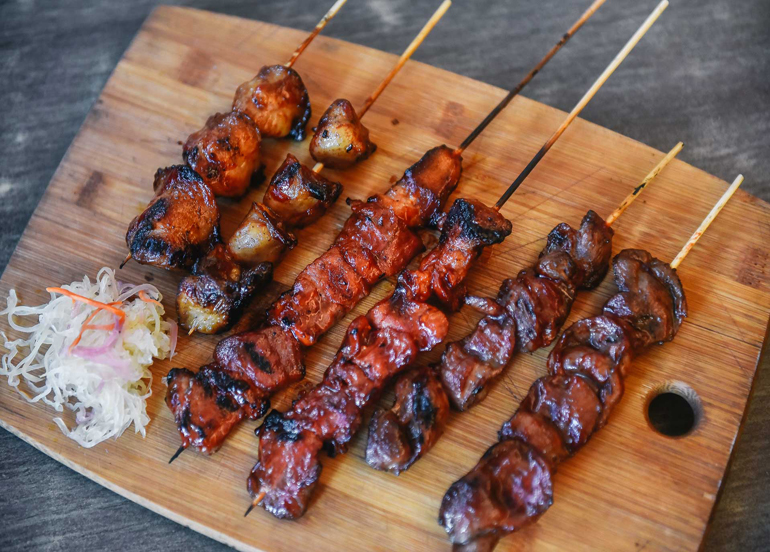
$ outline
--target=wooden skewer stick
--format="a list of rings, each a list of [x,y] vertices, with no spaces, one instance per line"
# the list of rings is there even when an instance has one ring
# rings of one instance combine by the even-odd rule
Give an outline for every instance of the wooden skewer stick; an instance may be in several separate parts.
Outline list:
[[[451,0],[444,0],[428,21],[402,54],[391,70],[385,77],[375,90],[365,101],[363,106],[357,115],[362,118],[376,100],[425,39],[449,8],[452,4]],[[319,173],[324,167],[323,163],[319,162],[312,169],[314,173]]]
[[[646,33],[666,8],[669,4],[668,0],[663,0],[660,3],[645,21],[582,98],[560,126],[546,142],[516,179],[503,194],[497,202],[494,207],[499,210],[532,171],[538,163],[598,91]]]
[[[308,36],[297,48],[290,59],[285,65],[287,68],[291,68],[301,54],[318,34],[320,33],[327,24],[345,4],[348,0],[337,0],[335,3],[323,17]]]
[[[713,221],[744,180],[744,176],[739,174],[709,213],[681,250],[670,264],[671,268],[677,268]]]
[[[185,446],[183,445],[182,444],[172,456],[169,461],[168,464],[170,464],[179,457],[180,454],[185,451]]]
[[[522,80],[520,83],[513,88],[469,135],[455,151],[455,155],[460,155],[478,136],[489,124],[521,91],[542,69],[583,25],[607,0],[595,0],[593,4],[587,9],[573,25],[552,48]]]
[[[248,516],[251,511],[260,503],[266,494],[266,491],[263,490],[258,494],[247,509],[244,515],[244,517]]]
[[[606,225],[611,226],[616,219],[629,207],[647,186],[678,154],[684,146],[683,142],[678,142],[668,153],[647,175],[635,189],[624,199],[620,205],[606,220]]]
[[[122,269],[132,257],[132,253],[131,255],[130,251],[124,260],[119,266],[119,269]]]

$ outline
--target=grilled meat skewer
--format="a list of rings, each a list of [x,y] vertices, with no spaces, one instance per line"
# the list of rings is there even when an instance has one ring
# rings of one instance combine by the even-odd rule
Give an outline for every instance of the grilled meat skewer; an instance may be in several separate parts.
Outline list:
[[[374,468],[397,474],[407,469],[431,449],[444,431],[449,415],[449,404],[462,411],[482,400],[487,392],[489,383],[501,373],[517,348],[531,352],[552,342],[567,316],[578,289],[590,289],[599,283],[609,267],[613,231],[594,211],[588,211],[577,231],[563,222],[549,233],[547,243],[534,267],[520,272],[517,277],[504,280],[496,300],[471,300],[487,312],[470,334],[461,340],[448,345],[439,363],[422,372],[417,385],[397,381],[395,403],[390,411],[376,411],[370,423],[366,455],[366,462]],[[411,383],[413,376],[408,373],[401,377]],[[425,416],[424,411],[432,411],[432,416]]]
[[[462,549],[476,549],[476,539],[481,539],[491,549],[498,538],[536,521],[553,502],[553,477],[557,464],[579,451],[595,432],[605,425],[612,410],[623,395],[623,383],[633,357],[652,344],[672,341],[688,312],[680,279],[671,267],[642,250],[624,250],[613,259],[613,268],[619,292],[606,303],[601,316],[580,320],[566,331],[548,357],[549,375],[537,380],[513,417],[500,430],[500,442],[489,449],[478,464],[465,476],[450,487],[443,499],[439,520],[454,544]]]
[[[321,472],[318,455],[323,448],[334,455],[346,452],[348,444],[360,427],[363,408],[375,400],[390,378],[409,365],[419,351],[430,350],[443,340],[448,330],[448,320],[440,310],[425,302],[438,292],[449,298],[461,286],[469,266],[486,246],[501,242],[511,232],[511,224],[495,211],[478,202],[458,199],[445,220],[439,244],[422,261],[418,270],[403,272],[392,295],[352,322],[339,351],[320,384],[302,395],[287,413],[272,411],[258,431],[260,438],[259,460],[248,480],[249,491],[276,517],[295,519],[304,513]]]

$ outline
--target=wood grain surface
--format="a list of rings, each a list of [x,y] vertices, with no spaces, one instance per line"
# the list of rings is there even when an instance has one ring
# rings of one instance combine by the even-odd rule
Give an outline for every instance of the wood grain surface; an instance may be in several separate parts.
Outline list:
[[[693,313],[675,342],[642,356],[628,381],[626,397],[610,424],[581,455],[563,467],[556,479],[556,505],[537,525],[503,541],[503,548],[543,545],[565,548],[698,548],[740,424],[766,328],[770,299],[767,276],[768,205],[740,191],[680,269]],[[244,424],[218,455],[208,459],[188,452],[169,468],[165,463],[178,444],[171,416],[161,402],[167,362],[155,365],[156,380],[149,410],[154,419],[146,441],[131,434],[86,452],[62,436],[51,422],[52,412],[39,405],[31,406],[0,384],[0,421],[83,474],[163,514],[232,545],[270,550],[294,549],[313,541],[315,548],[436,549],[446,542],[434,519],[445,487],[474,464],[535,377],[544,373],[545,351],[518,359],[482,406],[453,420],[444,439],[424,461],[399,478],[371,471],[363,462],[361,438],[346,457],[326,461],[317,500],[306,516],[296,523],[279,522],[262,512],[241,518],[247,499],[244,481],[255,451],[254,424]],[[15,286],[27,304],[44,299],[43,286],[72,280],[123,259],[125,226],[150,199],[153,170],[180,158],[178,140],[200,127],[208,113],[228,108],[233,89],[261,65],[284,59],[304,33],[195,11],[162,8],[149,19],[115,71],[56,174],[4,274],[0,292]],[[507,242],[483,257],[470,282],[471,290],[493,292],[501,280],[532,262],[548,231],[561,220],[576,224],[589,207],[606,216],[663,154],[585,121],[577,121],[503,210],[515,226]],[[380,149],[371,160],[351,171],[336,174],[346,186],[346,195],[359,198],[384,188],[428,148],[443,142],[456,145],[504,91],[418,63],[410,63],[365,118]],[[671,259],[727,184],[676,160],[616,225],[615,249],[641,245],[663,259]],[[457,193],[492,202],[559,123],[563,113],[520,97],[465,155],[465,173]],[[394,56],[321,37],[295,65],[309,88],[317,119],[324,107],[341,93],[358,106],[392,63]],[[672,380],[691,385],[703,400],[705,416],[694,434],[673,440],[654,433],[646,423],[642,409],[651,391]],[[328,246],[350,211],[341,201],[320,223],[299,233],[300,244],[277,270],[272,297],[288,285],[305,264]],[[323,340],[309,356],[308,381],[316,382],[339,343],[346,323],[390,290],[387,282]],[[182,340],[175,364],[195,368],[208,359],[216,339],[198,336]],[[171,305],[178,276],[132,264],[123,277],[130,281],[153,280]],[[598,291],[578,297],[570,320],[595,313],[614,287],[607,280]],[[305,145],[265,142],[266,171],[270,174],[289,150],[308,162]],[[246,201],[223,203],[223,232],[227,235],[249,207]],[[452,339],[463,334],[474,320],[463,311],[452,319]],[[276,400],[279,409],[289,403],[291,391]]]

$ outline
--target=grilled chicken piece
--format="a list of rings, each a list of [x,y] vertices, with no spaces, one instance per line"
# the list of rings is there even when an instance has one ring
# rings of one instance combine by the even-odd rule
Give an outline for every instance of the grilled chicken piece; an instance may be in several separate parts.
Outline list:
[[[557,465],[579,451],[605,423],[623,393],[623,384],[633,357],[653,343],[673,339],[687,313],[687,305],[679,278],[671,267],[641,250],[624,250],[612,260],[615,278],[620,291],[605,304],[603,315],[579,321],[566,330],[547,358],[549,375],[536,380],[516,412],[502,427],[498,443],[492,446],[469,473],[450,487],[442,502],[439,520],[457,549],[472,550],[492,545],[501,537],[532,523],[550,507],[553,498],[552,477]]]
[[[437,372],[434,367],[426,366],[409,372],[397,381],[395,390],[396,398],[394,405],[390,410],[377,410],[370,421],[366,455],[366,462],[375,469],[392,472],[397,475],[406,469],[420,457],[422,448],[430,449],[442,434],[449,416],[449,402],[443,389]]]
[[[253,203],[251,209],[235,231],[227,244],[230,253],[233,259],[242,265],[254,267],[262,263],[276,263],[286,251],[293,249],[297,243],[296,237],[285,226],[282,220],[268,207],[260,203]]]
[[[233,109],[247,114],[255,123],[264,137],[280,138],[290,136],[299,142],[305,138],[305,127],[311,115],[311,107],[306,87],[297,72],[282,65],[264,66],[253,79],[240,85],[236,91],[233,105]]]
[[[345,99],[338,99],[332,103],[320,119],[310,144],[310,151],[312,158],[330,168],[337,169],[348,168],[358,162],[366,159],[375,151],[377,146],[369,140],[369,130],[363,125],[350,102]]]
[[[185,277],[180,281],[177,299],[177,312],[179,324],[183,327],[207,334],[221,333],[232,326],[257,289],[269,281],[272,276],[272,264],[268,262],[262,263],[253,268],[243,269],[231,256],[226,246],[220,243],[215,246],[212,251],[196,264],[191,274]]]
[[[189,269],[219,241],[219,212],[213,193],[200,176],[187,166],[177,165],[156,171],[154,183],[156,195],[144,211],[130,223],[126,236],[126,243],[133,259],[140,263],[167,269]]]
[[[250,185],[253,174],[260,166],[260,150],[261,136],[255,124],[248,115],[237,111],[232,111],[226,114],[218,113],[210,117],[202,129],[190,135],[184,145],[183,154],[185,162],[200,175],[216,196],[241,197]]]
[[[323,215],[337,199],[341,193],[343,188],[340,183],[330,181],[301,164],[292,154],[287,154],[285,161],[277,170],[266,191],[263,201],[269,207],[288,225],[294,227],[303,227],[314,222]]]

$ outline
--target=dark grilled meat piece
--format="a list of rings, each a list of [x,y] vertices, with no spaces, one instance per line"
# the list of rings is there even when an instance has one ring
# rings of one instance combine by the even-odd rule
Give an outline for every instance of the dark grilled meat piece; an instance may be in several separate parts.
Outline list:
[[[428,255],[417,270],[402,273],[394,294],[351,323],[341,347],[321,383],[301,396],[287,413],[271,413],[260,430],[260,458],[249,478],[248,487],[253,496],[259,496],[262,506],[278,517],[293,519],[303,515],[321,472],[319,453],[323,448],[332,454],[341,454],[347,451],[348,444],[361,426],[363,410],[377,398],[390,379],[409,365],[419,351],[430,350],[443,340],[448,330],[448,320],[443,313],[426,302],[434,293],[436,279],[431,274],[445,275],[440,288],[444,294],[453,295],[452,286],[462,286],[462,279],[449,276],[454,272],[462,276],[467,275],[467,266],[461,266],[457,252],[464,245],[470,252],[461,258],[470,263],[478,257],[483,247],[502,241],[511,231],[511,225],[495,211],[480,204],[459,199],[455,202],[444,226],[435,255]]]
[[[449,403],[446,395],[441,386],[440,378],[434,367],[425,366],[416,370],[409,371],[396,382],[396,402],[390,410],[377,410],[370,421],[366,453],[366,462],[373,468],[397,474],[406,469],[422,455],[422,448],[430,449],[442,434],[449,416]]]
[[[269,406],[268,397],[277,390],[304,377],[304,367],[301,361],[299,349],[294,340],[273,329],[266,329],[233,336],[221,341],[215,352],[215,362],[200,369],[196,375],[184,368],[173,368],[165,378],[168,385],[166,403],[174,415],[182,440],[182,447],[192,446],[209,455],[218,449],[233,427],[244,418],[255,419],[263,416]]]
[[[199,175],[188,167],[178,165],[156,171],[154,186],[156,195],[144,211],[130,223],[126,236],[126,243],[133,259],[140,263],[167,269],[189,269],[219,241],[219,212],[212,192]]]
[[[330,168],[337,169],[346,169],[358,162],[366,159],[375,151],[377,146],[369,140],[369,130],[362,124],[351,103],[345,99],[338,99],[332,103],[320,119],[309,147],[312,158]]]
[[[251,183],[252,175],[260,167],[260,153],[261,135],[255,124],[248,115],[237,111],[232,111],[226,114],[218,113],[210,117],[202,129],[190,135],[184,145],[183,154],[185,162],[200,175],[216,196],[239,197],[243,195]]]
[[[498,309],[482,318],[473,332],[461,340],[448,346],[440,365],[442,381],[453,406],[459,410],[466,410],[486,397],[489,383],[499,376],[517,348],[530,352],[549,345],[556,337],[559,329],[568,315],[578,289],[597,285],[608,270],[611,252],[612,230],[594,211],[588,211],[577,231],[564,222],[549,233],[547,243],[534,267],[520,272],[516,278],[504,280],[497,297]]]
[[[247,114],[254,122],[264,137],[280,138],[290,136],[299,142],[305,138],[305,127],[311,115],[311,107],[306,87],[297,72],[282,65],[264,66],[253,79],[240,85],[236,91],[233,103],[233,109]]]
[[[270,208],[260,203],[253,203],[252,207],[233,234],[227,244],[228,249],[234,260],[243,265],[253,267],[265,263],[277,263],[286,251],[293,249],[296,245],[297,240],[293,233],[286,228],[283,222]]]
[[[623,382],[633,358],[652,343],[673,339],[688,311],[681,283],[673,268],[640,250],[624,250],[613,259],[613,268],[620,292],[606,303],[603,315],[579,321],[565,332],[548,357],[549,375],[536,381],[514,415],[502,427],[499,442],[487,451],[475,468],[449,488],[442,502],[439,520],[455,546],[470,549],[477,544],[486,546],[503,536],[536,521],[552,503],[552,477],[558,464],[580,450],[597,430],[604,426],[612,410],[623,395]]]
[[[329,181],[303,165],[292,154],[287,154],[285,161],[277,170],[265,192],[264,203],[277,214],[288,225],[294,227],[303,227],[312,223],[319,219],[337,199],[342,191],[342,185],[338,182]]]
[[[197,262],[191,274],[183,278],[180,282],[177,297],[177,315],[180,326],[206,334],[220,333],[230,328],[237,319],[256,291],[272,279],[272,263],[264,262],[252,268],[244,269],[236,262],[223,244],[217,244],[208,254]]]

